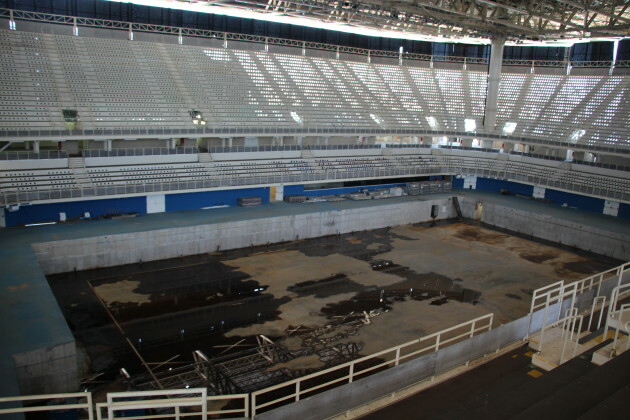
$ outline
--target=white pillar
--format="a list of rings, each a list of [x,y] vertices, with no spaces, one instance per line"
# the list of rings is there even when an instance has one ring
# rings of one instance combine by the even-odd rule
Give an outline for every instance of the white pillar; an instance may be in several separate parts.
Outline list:
[[[34,151],[35,153],[39,153],[40,151],[40,142],[38,141],[34,141],[33,146],[34,144]]]
[[[473,139],[467,138],[463,139],[462,140],[462,147],[472,147],[473,141]]]
[[[496,123],[499,86],[501,75],[501,69],[503,57],[503,50],[505,42],[505,37],[499,36],[492,41],[489,69],[487,93],[486,97],[484,125],[485,131],[490,132],[494,131]]]

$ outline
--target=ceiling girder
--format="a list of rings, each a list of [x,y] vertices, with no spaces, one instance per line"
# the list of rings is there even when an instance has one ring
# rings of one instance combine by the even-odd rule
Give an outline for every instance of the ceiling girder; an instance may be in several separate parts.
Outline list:
[[[630,22],[630,0],[386,0],[382,1],[376,0],[173,0],[188,3],[206,4],[221,7],[234,7],[262,13],[269,13],[335,22],[356,26],[364,26],[377,29],[382,28],[432,35],[440,34],[446,36],[467,36],[485,38],[501,35],[513,40],[538,38],[547,39],[572,38],[594,36],[625,36],[629,34],[627,26]]]

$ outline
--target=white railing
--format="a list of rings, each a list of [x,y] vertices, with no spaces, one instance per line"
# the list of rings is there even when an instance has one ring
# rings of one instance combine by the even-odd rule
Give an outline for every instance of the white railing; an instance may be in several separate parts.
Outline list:
[[[64,394],[49,394],[28,396],[8,397],[0,398],[0,407],[7,405],[14,406],[7,408],[0,408],[0,415],[7,414],[27,413],[38,412],[48,412],[60,410],[78,410],[85,413],[85,417],[89,420],[93,420],[92,397],[91,393],[66,393]],[[71,402],[67,404],[61,403],[64,401],[71,401],[76,400],[78,402]],[[26,402],[28,406],[21,406]],[[86,400],[83,402],[79,401]]]
[[[533,293],[530,309],[530,314],[546,306],[546,302],[553,301],[560,296],[574,289],[577,294],[590,290],[595,287],[600,287],[602,282],[607,279],[613,277],[618,276],[620,282],[624,273],[630,270],[630,261],[619,266],[610,269],[573,282],[565,285],[563,280],[537,289]]]
[[[220,416],[224,418],[241,418],[254,417],[257,411],[273,405],[298,401],[307,394],[312,394],[319,390],[352,382],[376,371],[399,365],[403,361],[437,351],[447,345],[462,341],[492,329],[493,314],[488,314],[412,341],[309,375],[248,394],[207,396],[207,388],[107,393],[107,401],[93,404],[91,392],[0,398],[0,403],[17,404],[39,400],[45,401],[44,405],[0,409],[0,415],[5,414],[61,410],[80,410],[81,418],[93,419],[96,412],[96,420],[133,420],[172,418],[178,419],[193,416],[200,416],[204,420],[209,416]],[[85,399],[84,403],[76,403],[48,405],[50,400],[70,398]],[[276,399],[277,389],[290,388],[287,394]],[[265,397],[271,395],[275,400],[261,402]]]
[[[572,308],[566,311],[568,312],[566,316],[548,325],[547,328],[551,328],[560,327],[561,333],[560,340],[563,342],[558,365],[560,365],[576,356],[578,349],[580,334],[581,329],[582,331],[583,316],[577,314],[577,308]],[[538,354],[542,354],[544,350],[544,343],[542,340],[542,332],[541,332],[538,351]],[[570,357],[566,357],[567,348],[570,342],[573,348]]]
[[[536,289],[533,293],[530,308],[530,315],[543,308],[543,320],[540,332],[539,340],[542,344],[545,330],[552,327],[547,322],[557,323],[560,319],[561,313],[561,305],[567,298],[571,298],[571,306],[569,310],[573,310],[577,295],[596,288],[595,297],[599,296],[601,288],[601,284],[606,280],[617,276],[619,286],[626,271],[630,271],[630,261],[621,265],[602,272],[571,283],[565,284],[561,281]],[[555,320],[548,320],[548,314],[549,308],[557,303],[559,306],[555,316]],[[531,317],[528,332],[528,337],[531,332]]]
[[[204,420],[209,416],[217,416],[236,415],[236,417],[249,417],[249,394],[238,394],[222,396],[207,396],[207,388],[192,388],[194,389],[110,393],[107,397],[107,403],[96,403],[96,419],[101,420],[105,418],[110,420],[141,419],[149,419],[172,418],[179,419],[192,416],[200,417]],[[239,408],[220,408],[234,401],[238,403]],[[133,410],[135,412],[124,415]]]
[[[488,314],[418,339],[327,369],[296,379],[272,386],[252,393],[251,400],[252,417],[261,409],[289,401],[295,403],[306,395],[311,395],[316,391],[354,381],[373,371],[396,366],[402,361],[429,353],[438,351],[442,346],[472,337],[479,332],[492,330],[493,314]],[[284,391],[284,396],[276,396]]]
[[[207,173],[208,179],[167,182],[148,182],[144,184],[132,184],[56,189],[39,189],[35,186],[30,186],[28,190],[8,190],[0,191],[0,205],[5,205],[38,201],[133,194],[190,190],[202,190],[240,186],[257,186],[261,185],[306,183],[319,181],[382,178],[409,177],[435,175],[453,175],[460,174],[501,179],[549,187],[563,191],[620,201],[630,201],[630,191],[627,180],[623,178],[604,177],[586,172],[572,171],[576,176],[572,180],[554,181],[559,170],[546,162],[539,164],[513,162],[512,169],[493,170],[476,167],[481,158],[489,168],[497,162],[494,157],[489,158],[481,157],[475,152],[470,152],[476,155],[459,160],[446,154],[440,164],[427,160],[419,164],[407,163],[403,166],[392,168],[377,167],[379,156],[370,157],[360,156],[366,160],[372,159],[373,167],[348,171],[327,170],[326,166],[317,166],[318,173],[307,172],[294,174],[260,175],[243,174],[237,178]],[[555,171],[553,176],[536,174],[520,175],[526,169],[530,174],[532,169],[541,169]],[[278,158],[289,162],[291,158]],[[410,153],[409,157],[417,156]],[[397,156],[406,157],[402,154]]]
[[[625,333],[630,335],[630,331],[628,329],[630,321],[625,321],[626,314],[630,313],[630,304],[618,304],[630,294],[630,283],[622,285],[620,283],[612,292],[610,301],[608,314],[604,330],[604,337],[607,337],[609,330],[614,330],[614,339],[611,352],[615,352],[617,349],[617,344],[619,339],[620,333]],[[626,351],[630,346],[630,336],[626,340]]]

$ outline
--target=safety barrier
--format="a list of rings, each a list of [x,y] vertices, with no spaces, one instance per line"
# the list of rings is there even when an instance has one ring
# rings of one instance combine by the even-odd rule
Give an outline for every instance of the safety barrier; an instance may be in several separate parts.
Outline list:
[[[402,361],[429,353],[438,351],[442,346],[473,337],[477,333],[492,330],[493,314],[488,314],[418,339],[330,368],[290,381],[256,391],[251,394],[252,416],[256,415],[259,410],[286,402],[296,402],[305,396],[310,396],[317,392],[345,383],[351,383],[371,372],[396,366]]]
[[[600,294],[601,285],[605,280],[616,277],[618,278],[617,287],[621,284],[624,274],[630,270],[630,263],[625,263],[621,265],[591,276],[564,285],[564,280],[539,288],[533,292],[530,308],[530,315],[539,310],[543,310],[543,318],[538,342],[543,342],[545,330],[550,329],[561,320],[562,305],[564,301],[570,298],[570,307],[566,309],[568,314],[572,314],[575,307],[577,295],[597,288],[593,298],[597,298]],[[528,336],[532,333],[531,326],[532,317],[530,320],[530,327],[528,330]],[[555,310],[549,312],[553,306]]]
[[[566,284],[561,281],[536,289],[533,293],[530,309],[530,314],[569,295],[579,294],[592,289],[597,286],[601,286],[602,282],[607,279],[618,276],[620,282],[624,273],[630,270],[630,262],[621,265],[579,280]]]
[[[0,153],[0,160],[7,160],[11,161],[16,160],[29,160],[52,159],[64,159],[69,157],[66,151],[45,151],[41,152],[19,151],[9,151]]]
[[[218,416],[222,418],[251,418],[268,410],[296,402],[342,385],[347,385],[373,374],[397,367],[403,362],[432,356],[448,345],[457,346],[481,339],[484,344],[476,347],[476,353],[463,357],[459,355],[445,356],[453,359],[443,364],[443,370],[467,364],[482,354],[494,351],[502,346],[527,337],[533,317],[537,317],[536,324],[545,325],[547,320],[540,324],[540,317],[552,303],[562,303],[563,298],[599,288],[605,280],[618,276],[620,284],[623,276],[630,268],[629,262],[609,270],[566,285],[560,282],[535,290],[532,300],[532,312],[526,316],[492,330],[493,314],[488,314],[440,331],[370,355],[302,377],[247,394],[208,396],[205,388],[174,390],[110,393],[106,402],[93,404],[91,392],[1,398],[0,407],[0,415],[7,414],[64,410],[77,410],[81,418],[93,420],[95,413],[97,420],[107,419],[137,419],[180,418],[192,416]],[[582,316],[578,316],[576,308],[568,308],[566,317],[549,321],[548,325],[562,325],[566,335],[562,353],[569,349],[574,355],[578,335],[572,332],[581,326]],[[23,403],[29,403],[42,400],[43,404],[17,407]],[[629,305],[624,305],[619,309],[620,313],[630,310]],[[567,348],[571,341],[574,349]],[[69,404],[61,404],[62,400]]]
[[[298,401],[302,397],[344,382],[352,382],[376,371],[398,366],[402,362],[432,352],[436,352],[444,346],[468,339],[492,328],[493,314],[488,314],[426,336],[350,362],[290,381],[249,394],[241,394],[214,396],[207,396],[207,388],[195,388],[180,390],[171,390],[109,393],[106,402],[93,404],[91,392],[0,398],[0,403],[10,403],[17,404],[39,400],[46,401],[45,405],[5,408],[0,410],[0,414],[23,413],[38,411],[77,410],[81,417],[92,420],[96,412],[96,420],[110,419],[137,419],[180,418],[192,416],[220,416],[224,418],[239,418],[255,416],[256,412],[269,406]],[[288,387],[292,389],[289,394],[271,401],[261,401],[265,396],[274,395],[276,390]],[[71,399],[85,399],[84,403],[56,404],[50,405],[49,400],[68,400]]]
[[[110,151],[105,150],[87,149],[83,150],[83,157],[114,157],[135,156],[158,155],[190,154],[195,154],[199,153],[199,149],[196,147],[161,148],[160,148],[124,148],[109,150]]]
[[[6,408],[0,408],[0,415],[22,413],[45,412],[49,412],[71,410],[79,410],[85,413],[87,420],[93,420],[93,409],[92,394],[88,392],[86,393],[45,394],[43,395],[21,396],[15,397],[6,397],[0,398],[0,407],[10,406]],[[22,407],[22,403],[28,403],[30,406]],[[79,401],[84,400],[84,402]]]

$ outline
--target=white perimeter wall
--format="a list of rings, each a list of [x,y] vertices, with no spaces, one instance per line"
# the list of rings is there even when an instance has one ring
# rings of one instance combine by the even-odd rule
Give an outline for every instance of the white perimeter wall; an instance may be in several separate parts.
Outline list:
[[[70,240],[33,244],[44,273],[48,274],[128,264],[143,261],[157,260],[224,250],[309,238],[429,221],[433,204],[439,206],[438,220],[457,216],[450,198],[423,201],[398,202],[387,205],[285,216],[157,230]]]

